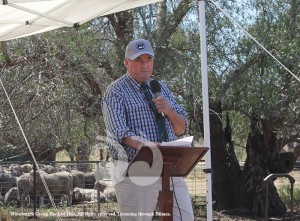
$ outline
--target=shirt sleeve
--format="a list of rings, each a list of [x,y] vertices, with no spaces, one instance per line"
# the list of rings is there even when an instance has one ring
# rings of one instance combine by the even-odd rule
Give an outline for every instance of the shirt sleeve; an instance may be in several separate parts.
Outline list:
[[[135,136],[134,132],[130,130],[126,123],[126,115],[124,105],[124,101],[123,96],[119,93],[117,93],[112,91],[108,91],[104,96],[103,100],[102,101],[102,111],[106,128],[107,130],[108,135],[113,139],[121,143],[123,138],[130,136]]]
[[[180,115],[184,117],[185,121],[185,130],[184,134],[187,134],[188,132],[188,115],[184,108],[177,102],[172,92],[169,90],[164,82],[161,82],[162,90],[162,95],[169,100],[169,104],[174,111],[175,111]]]

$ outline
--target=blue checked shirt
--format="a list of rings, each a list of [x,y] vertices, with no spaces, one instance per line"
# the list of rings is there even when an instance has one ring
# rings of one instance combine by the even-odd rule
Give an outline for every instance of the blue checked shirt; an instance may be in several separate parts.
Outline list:
[[[102,110],[108,138],[110,156],[114,159],[128,159],[130,162],[136,154],[138,150],[134,148],[122,144],[122,139],[131,136],[138,136],[146,141],[159,142],[158,128],[154,112],[151,109],[141,88],[141,84],[135,80],[127,73],[115,81],[107,88],[102,101]],[[186,127],[187,129],[187,113],[176,101],[173,95],[163,82],[161,82],[161,95],[167,99],[171,107],[179,114],[185,117]],[[171,122],[165,117],[167,134],[169,141],[175,140],[176,136],[172,128]],[[153,97],[154,97],[149,86],[151,79],[146,82]]]

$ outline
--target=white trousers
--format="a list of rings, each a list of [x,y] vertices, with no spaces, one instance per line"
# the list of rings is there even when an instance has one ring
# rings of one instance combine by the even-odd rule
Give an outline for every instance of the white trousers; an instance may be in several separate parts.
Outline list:
[[[161,178],[157,179],[157,181],[149,185],[138,185],[134,182],[128,177],[124,177],[116,183],[114,185],[116,192],[121,220],[124,221],[151,221],[157,206],[159,192],[161,189]],[[173,221],[194,221],[193,211],[190,196],[188,190],[185,180],[181,177],[175,177],[170,180],[170,189],[173,190]],[[171,184],[173,179],[173,185]]]

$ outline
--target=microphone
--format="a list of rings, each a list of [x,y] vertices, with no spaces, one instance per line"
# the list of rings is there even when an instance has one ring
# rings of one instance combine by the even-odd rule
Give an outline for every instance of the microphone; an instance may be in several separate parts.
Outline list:
[[[151,91],[154,93],[155,97],[155,98],[159,96],[160,96],[161,91],[161,87],[160,83],[156,80],[152,80],[150,83]]]
[[[155,97],[155,98],[159,96],[161,96],[161,86],[159,82],[160,81],[154,80],[153,79],[150,83],[150,86],[151,90],[153,93]],[[166,116],[165,115],[162,111],[161,115],[162,113],[162,116]]]

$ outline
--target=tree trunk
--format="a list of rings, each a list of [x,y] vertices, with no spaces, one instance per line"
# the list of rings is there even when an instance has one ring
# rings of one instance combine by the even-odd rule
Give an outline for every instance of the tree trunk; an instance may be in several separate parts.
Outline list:
[[[108,62],[109,69],[112,69],[111,74],[112,79],[116,79],[125,73],[124,60],[124,54],[126,45],[133,39],[134,28],[133,25],[133,15],[131,11],[125,11],[121,12],[105,16],[109,19],[109,20],[112,26],[115,31],[116,38],[114,42],[116,50],[116,58],[114,67],[112,67],[110,63],[111,61]]]
[[[77,159],[76,157],[77,164],[77,168],[78,170],[83,172],[87,172],[89,171],[89,167],[90,165],[85,162],[89,160],[88,158],[89,156],[89,150],[90,152],[88,145],[84,142],[82,142],[78,144],[77,151]]]
[[[229,117],[226,121],[226,126],[222,124],[222,113],[221,102],[210,104],[210,109],[213,110],[210,115],[211,146],[212,154],[212,182],[214,210],[238,210],[247,211],[256,216],[263,216],[265,211],[265,192],[263,180],[270,174],[270,162],[275,162],[272,168],[274,169],[275,165],[281,169],[285,169],[289,168],[289,164],[282,163],[292,161],[288,154],[283,154],[280,158],[276,155],[278,162],[274,161],[274,157],[270,153],[274,148],[266,148],[266,144],[276,144],[275,136],[263,136],[258,127],[258,118],[254,116],[247,142],[247,158],[242,171],[234,151],[234,146],[228,133],[231,132]],[[286,208],[281,200],[273,183],[269,183],[268,208],[268,214],[273,215],[280,216],[286,213]],[[202,110],[198,111],[200,119],[202,120]],[[203,132],[202,122],[198,123]],[[271,138],[266,142],[265,138]]]
[[[37,161],[42,161],[53,162],[56,160],[56,152],[55,147],[43,146],[42,148],[38,148],[33,146],[32,147],[33,150],[37,150],[39,151],[35,151],[34,154],[36,158]]]
[[[265,190],[263,181],[270,173],[270,172],[266,158],[266,148],[264,144],[264,140],[262,135],[257,132],[249,134],[246,149],[247,147],[247,160],[246,160],[243,172],[244,181],[242,187],[243,185],[243,194],[242,194],[244,198],[243,202],[243,206],[251,211],[252,214],[256,216],[263,216],[265,213]],[[268,215],[281,216],[286,213],[286,208],[284,204],[279,197],[276,188],[273,183],[269,183],[268,198]]]
[[[295,157],[293,152],[285,152],[287,153],[282,153],[277,155],[275,159],[270,160],[269,167],[271,173],[288,173],[292,171],[295,165],[296,161],[295,162]]]
[[[231,141],[227,142],[225,140],[225,136],[224,131],[222,125],[222,115],[221,102],[217,102],[219,103],[211,104],[210,108],[213,109],[215,114],[210,115],[211,146],[212,168],[212,185],[213,193],[214,209],[219,210],[228,210],[238,208],[241,204],[241,194],[239,184],[241,170],[233,148],[233,144]],[[202,119],[202,111],[201,109],[199,115]],[[202,124],[203,124],[201,122],[200,126],[203,132]]]
[[[169,56],[174,56],[174,53],[172,47],[170,47],[170,40],[175,31],[182,21],[182,20],[187,13],[193,6],[193,0],[186,0],[184,1],[180,1],[178,5],[171,14],[167,9],[167,5],[166,1],[164,1],[157,3],[157,24],[155,36],[156,42],[154,43],[155,57],[156,55],[154,66],[154,74],[157,78],[161,78],[165,75],[169,75],[170,70],[166,71],[166,58]]]

